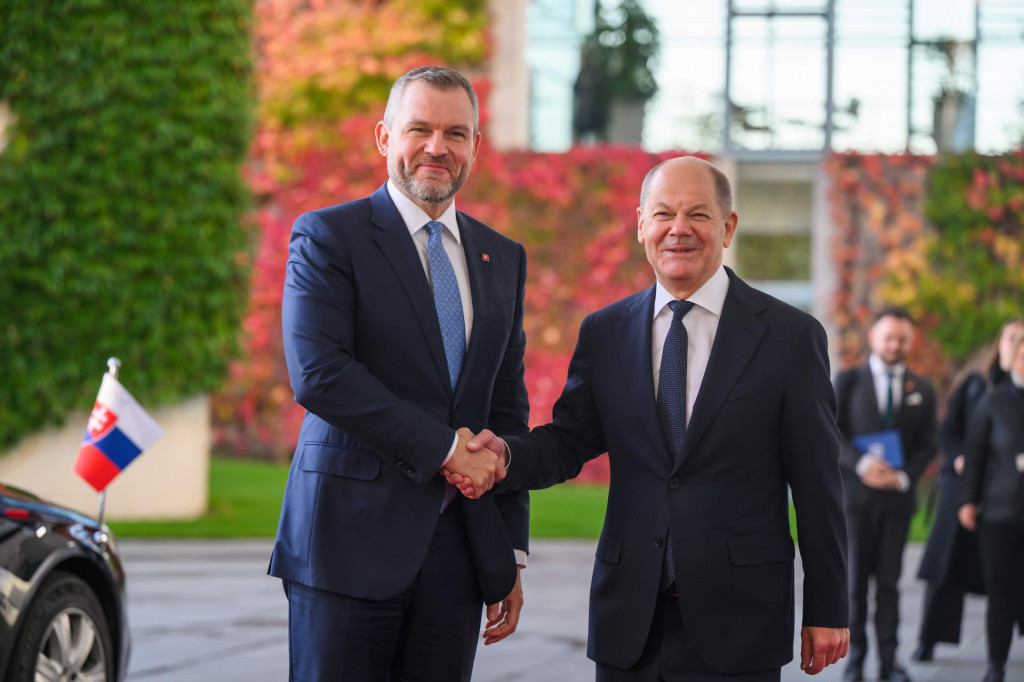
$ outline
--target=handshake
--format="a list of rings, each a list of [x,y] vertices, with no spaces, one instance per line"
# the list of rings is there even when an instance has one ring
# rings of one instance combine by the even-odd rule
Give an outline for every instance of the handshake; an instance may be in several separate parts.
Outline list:
[[[440,470],[441,474],[465,496],[471,499],[478,499],[498,482],[504,479],[509,460],[509,455],[505,442],[487,428],[475,436],[468,428],[461,428],[457,430],[458,440],[455,451]]]

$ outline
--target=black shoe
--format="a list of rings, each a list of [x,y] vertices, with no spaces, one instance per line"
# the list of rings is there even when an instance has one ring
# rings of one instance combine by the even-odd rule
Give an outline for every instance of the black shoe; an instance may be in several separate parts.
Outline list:
[[[864,678],[862,665],[851,663],[846,668],[842,677],[843,682],[863,682]]]
[[[890,668],[886,668],[881,670],[878,678],[880,682],[912,682],[910,677],[904,669],[898,665],[894,665]]]
[[[934,656],[934,643],[921,643],[912,655],[913,660],[923,662],[929,662],[933,660]]]
[[[1005,672],[1003,667],[998,667],[992,664],[988,669],[984,677],[982,682],[1004,682],[1005,676]]]

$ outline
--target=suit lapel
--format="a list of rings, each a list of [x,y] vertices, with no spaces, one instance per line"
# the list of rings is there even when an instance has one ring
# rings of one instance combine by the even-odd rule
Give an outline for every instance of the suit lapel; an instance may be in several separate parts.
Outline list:
[[[682,455],[676,467],[676,471],[692,452],[704,434],[751,358],[765,331],[767,325],[755,315],[765,308],[764,304],[752,289],[727,270],[731,280],[708,363],[687,427],[686,440]]]
[[[451,388],[442,338],[431,289],[410,233],[387,192],[385,183],[371,197],[371,223],[379,228],[373,238],[394,271],[411,303],[419,327],[425,338],[427,348],[444,386],[450,395]]]
[[[507,264],[484,261],[482,255],[486,253],[490,256],[486,235],[459,213],[457,216],[462,244],[465,255],[470,284],[474,321],[473,327],[456,390],[457,395],[464,383],[464,377],[473,377],[476,364],[484,352],[482,348],[486,347],[486,338],[489,328],[484,320],[495,297],[495,288],[494,279],[498,271],[494,268],[507,267]]]
[[[898,429],[903,426],[907,415],[905,411],[908,396],[917,391],[918,378],[908,370],[905,370],[903,378],[903,383],[900,394],[901,398],[899,403],[894,410],[893,423],[893,428]]]
[[[671,466],[672,458],[657,418],[656,403],[653,381],[653,368],[651,351],[652,341],[653,308],[656,288],[652,286],[644,295],[636,298],[619,323],[618,334],[623,341],[619,346],[621,353],[621,361],[631,403],[636,406],[642,427],[655,449],[667,464]]]

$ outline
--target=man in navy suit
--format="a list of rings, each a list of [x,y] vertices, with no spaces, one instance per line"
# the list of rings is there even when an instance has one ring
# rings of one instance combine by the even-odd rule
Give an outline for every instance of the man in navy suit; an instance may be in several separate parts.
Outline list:
[[[528,402],[524,381],[523,302],[527,264],[523,247],[455,209],[454,196],[467,179],[480,142],[477,98],[470,83],[460,73],[444,67],[421,67],[395,82],[375,138],[390,179],[369,197],[303,214],[295,221],[290,242],[282,311],[286,360],[296,400],[306,411],[284,496],[269,574],[283,579],[289,603],[290,680],[465,681],[470,679],[484,602],[488,604],[485,643],[497,642],[515,630],[523,600],[518,571],[527,558],[529,494],[491,495],[477,501],[465,499],[438,474],[441,467],[463,474],[483,491],[505,475],[502,460],[491,453],[469,453],[464,446],[473,431],[486,428],[513,433],[527,432]]]
[[[478,435],[468,449],[487,447],[511,459],[501,488],[542,488],[575,476],[586,461],[608,451],[611,470],[607,512],[596,552],[591,590],[588,656],[596,661],[600,682],[728,680],[748,682],[778,681],[781,666],[793,657],[794,548],[790,532],[787,487],[792,490],[804,572],[801,666],[811,675],[842,658],[847,651],[846,544],[834,395],[830,382],[824,330],[812,317],[749,287],[721,262],[738,224],[727,178],[708,162],[685,156],[657,165],[644,179],[638,211],[638,237],[656,274],[656,285],[588,316],[582,324],[563,393],[554,407],[554,421],[525,435],[507,435],[507,449],[489,430]],[[454,474],[449,478],[473,497],[479,493],[471,483]]]

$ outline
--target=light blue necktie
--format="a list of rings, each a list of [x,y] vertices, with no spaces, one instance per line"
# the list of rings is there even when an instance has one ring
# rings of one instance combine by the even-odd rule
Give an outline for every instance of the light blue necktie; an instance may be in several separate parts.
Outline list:
[[[454,270],[443,245],[442,236],[444,229],[443,223],[436,221],[430,221],[425,225],[430,234],[428,245],[428,260],[435,305],[444,346],[451,386],[454,392],[461,369],[465,351],[465,321],[460,293]]]
[[[443,342],[451,386],[454,391],[457,384],[465,352],[465,321],[460,293],[454,270],[443,245],[442,238],[444,227],[443,223],[436,221],[429,221],[425,226],[430,234],[428,245],[428,261],[434,300]],[[442,513],[455,497],[457,490],[456,486],[446,483],[441,509]]]
[[[693,302],[674,300],[669,303],[673,316],[662,352],[657,395],[657,410],[659,422],[674,464],[678,463],[683,450],[686,435],[687,375],[688,336],[682,319],[694,306]],[[663,592],[675,583],[675,568],[671,536],[671,528],[666,536],[664,558],[660,588]]]

